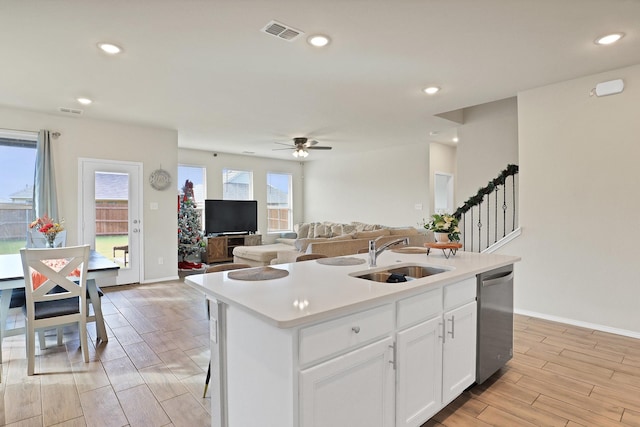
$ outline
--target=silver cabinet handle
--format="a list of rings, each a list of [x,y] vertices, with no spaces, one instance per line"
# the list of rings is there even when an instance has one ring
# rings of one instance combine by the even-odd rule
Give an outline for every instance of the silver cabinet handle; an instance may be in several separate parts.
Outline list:
[[[359,326],[355,326],[351,328],[354,333],[358,334],[360,332],[360,328]]]
[[[453,339],[455,338],[454,334],[455,322],[455,317],[453,314],[450,319],[448,319],[451,323],[451,331],[448,333],[450,334],[452,339]]]
[[[391,350],[392,348],[392,360],[389,361],[395,371],[396,367],[396,343],[394,342],[393,344],[388,346]]]

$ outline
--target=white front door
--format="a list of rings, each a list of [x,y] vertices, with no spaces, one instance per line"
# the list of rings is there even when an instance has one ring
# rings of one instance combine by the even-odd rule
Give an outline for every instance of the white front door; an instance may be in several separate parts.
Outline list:
[[[79,159],[79,175],[81,179],[79,193],[80,202],[79,223],[79,244],[90,244],[91,248],[120,265],[117,284],[139,283],[142,275],[142,259],[141,254],[142,228],[140,211],[142,192],[141,188],[142,164],[137,162],[123,162],[94,159]]]

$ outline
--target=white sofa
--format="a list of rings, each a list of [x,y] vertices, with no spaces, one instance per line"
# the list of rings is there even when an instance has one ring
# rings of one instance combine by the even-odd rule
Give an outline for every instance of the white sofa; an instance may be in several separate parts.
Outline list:
[[[369,241],[379,238],[381,243],[405,237],[409,239],[410,246],[418,246],[422,247],[424,243],[434,241],[432,233],[412,227],[393,227],[355,222],[347,224],[325,222],[323,223],[315,223],[299,224],[294,227],[296,238],[284,237],[276,239],[277,243],[269,245],[257,246],[236,247],[233,252],[234,262],[245,263],[254,266],[295,262],[298,256],[304,254],[320,254],[331,257],[355,254],[367,250]]]

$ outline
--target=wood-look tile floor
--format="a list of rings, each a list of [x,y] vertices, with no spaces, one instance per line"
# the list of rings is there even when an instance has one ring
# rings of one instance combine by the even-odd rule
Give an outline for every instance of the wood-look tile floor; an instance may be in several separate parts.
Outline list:
[[[514,329],[514,357],[507,365],[486,382],[471,388],[421,427],[488,426],[565,426],[569,427],[586,426],[640,426],[640,340],[544,320],[516,315]]]
[[[48,337],[49,348],[39,353],[34,377],[26,376],[24,337],[5,338],[3,345],[2,381],[0,385],[0,425],[23,426],[210,426],[210,398],[202,398],[204,380],[209,359],[209,333],[203,296],[179,281],[142,285],[106,288],[102,303],[110,341],[90,348],[91,363],[83,364],[78,347],[77,332],[68,327],[65,331],[65,347],[55,347],[55,336]],[[506,367],[485,383],[468,390],[422,427],[448,426],[640,426],[640,340],[633,339],[528,317],[515,316],[514,357]],[[21,322],[21,315],[15,315],[9,321]],[[95,340],[95,328],[89,325],[90,334]]]
[[[3,361],[0,388],[0,425],[17,426],[205,426],[211,425],[210,398],[202,398],[206,373],[209,361],[209,333],[204,296],[179,281],[152,284],[104,288],[105,294],[102,303],[109,341],[95,345],[95,328],[93,322],[87,326],[93,342],[90,347],[90,362],[85,364],[80,353],[77,328],[67,327],[64,334],[65,345],[57,348],[55,333],[47,337],[48,348],[40,352],[36,349],[36,375],[27,377],[24,336],[6,338],[3,343]],[[17,312],[9,321],[23,324],[23,315]]]

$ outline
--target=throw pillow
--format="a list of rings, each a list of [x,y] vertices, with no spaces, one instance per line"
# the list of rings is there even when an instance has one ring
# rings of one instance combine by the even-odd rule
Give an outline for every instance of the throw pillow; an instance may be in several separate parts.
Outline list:
[[[294,226],[294,230],[297,234],[298,239],[299,238],[305,238],[308,236],[309,230],[309,225],[311,224],[305,223],[299,223]]]
[[[316,224],[315,228],[314,229],[314,238],[326,238],[330,237],[331,233],[331,228],[326,225],[322,224]]]

